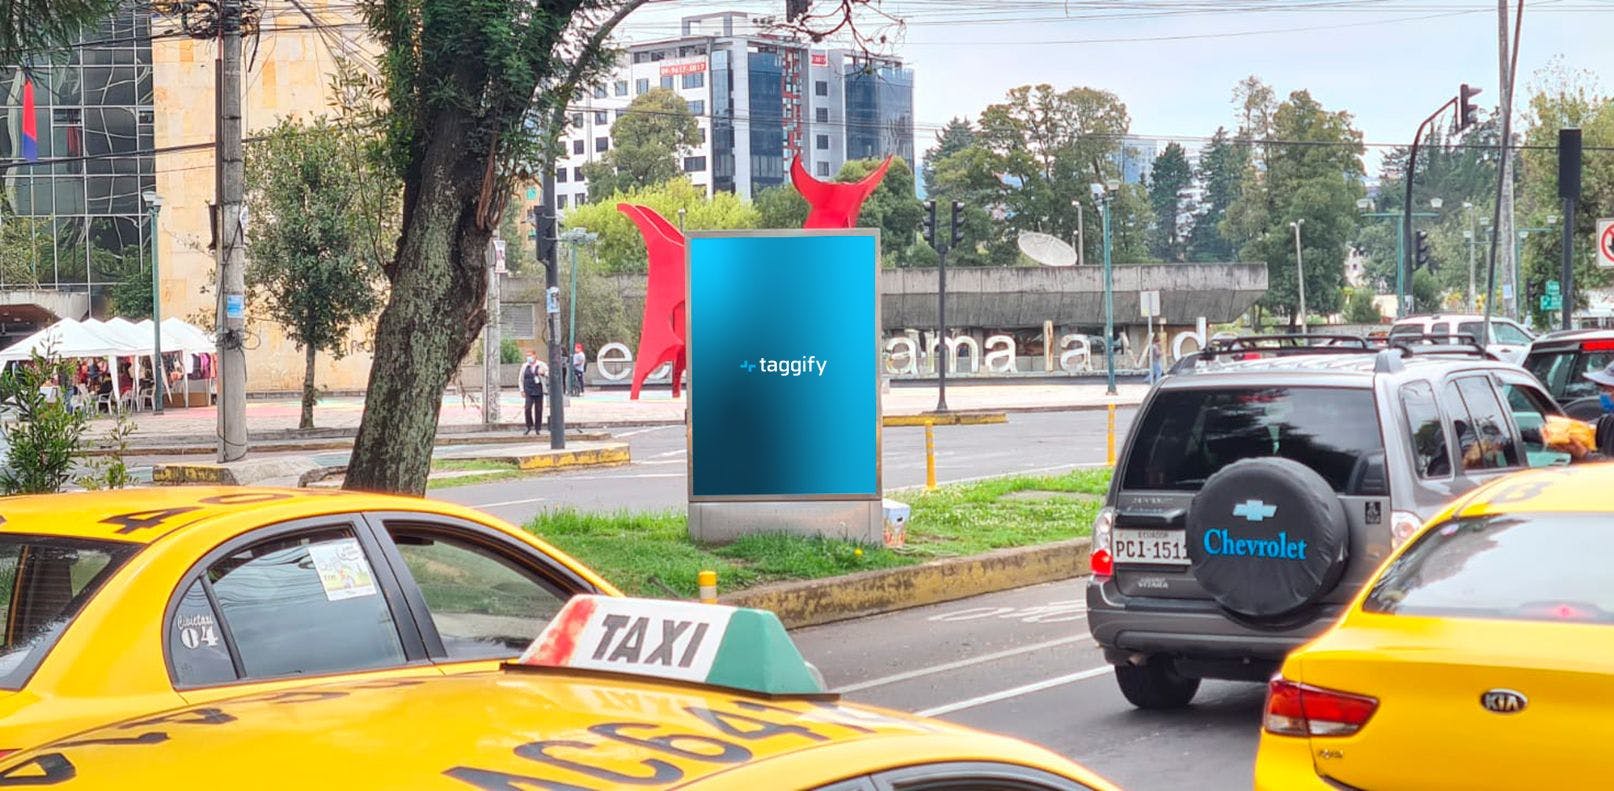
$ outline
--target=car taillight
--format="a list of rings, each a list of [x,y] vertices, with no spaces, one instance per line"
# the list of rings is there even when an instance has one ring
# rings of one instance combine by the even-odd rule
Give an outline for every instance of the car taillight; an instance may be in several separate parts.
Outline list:
[[[1581,351],[1609,351],[1614,350],[1614,340],[1606,340],[1598,340],[1586,341],[1581,344]]]
[[[1399,547],[1414,535],[1422,527],[1422,522],[1414,513],[1396,511],[1391,513],[1390,528],[1392,548]]]
[[[1296,736],[1346,736],[1356,733],[1366,724],[1376,710],[1379,701],[1374,698],[1335,691],[1295,683],[1279,676],[1269,682],[1264,728],[1274,734]]]
[[[1092,549],[1090,557],[1090,570],[1093,575],[1106,577],[1113,574],[1113,558],[1111,552],[1111,535],[1116,513],[1113,508],[1106,507],[1101,509],[1096,516],[1092,528]]]

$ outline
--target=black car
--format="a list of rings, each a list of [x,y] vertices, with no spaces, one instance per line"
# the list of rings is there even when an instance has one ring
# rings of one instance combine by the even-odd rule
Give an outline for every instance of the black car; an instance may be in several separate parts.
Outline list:
[[[1586,373],[1602,371],[1614,361],[1614,329],[1589,329],[1556,333],[1542,337],[1533,343],[1523,364],[1546,388],[1568,416],[1592,422],[1605,413],[1599,386],[1585,378]]]

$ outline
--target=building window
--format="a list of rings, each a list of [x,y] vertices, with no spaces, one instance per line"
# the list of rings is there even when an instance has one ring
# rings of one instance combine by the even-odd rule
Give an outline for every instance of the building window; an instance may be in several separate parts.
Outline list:
[[[586,193],[579,193],[575,199],[575,205],[581,206],[587,203],[588,197]]]
[[[708,141],[708,130],[703,127],[700,130],[700,142],[704,144]]]
[[[594,86],[593,93],[594,98],[599,99],[607,97],[607,90],[604,85]]]
[[[816,165],[816,172],[818,177],[823,178],[828,178],[830,175],[830,166],[828,162],[818,162]]]
[[[830,140],[828,135],[821,135],[816,135],[815,146],[817,150],[828,150],[830,146]]]
[[[696,156],[694,157],[685,157],[683,161],[683,168],[686,173],[703,172],[706,168],[706,157],[702,156]]]
[[[638,78],[635,83],[635,94],[637,95],[646,93],[649,89],[649,82],[648,78]]]
[[[582,129],[584,122],[584,117],[582,113],[578,112],[579,113],[572,113],[570,117],[572,128]]]
[[[818,123],[829,123],[829,112],[828,108],[821,107],[815,109],[815,121]]]
[[[556,175],[556,181],[562,183],[568,182],[568,171],[565,167],[557,169]]]
[[[618,109],[613,112],[614,120],[619,120],[628,112],[624,109]]]
[[[675,84],[674,78],[671,76],[662,76],[660,79],[660,87],[664,89],[673,89]]]
[[[815,81],[814,90],[816,96],[824,97],[828,96],[828,81],[818,80],[820,81]]]
[[[686,103],[690,114],[699,117],[705,115],[705,100],[691,100]]]
[[[601,125],[609,123],[610,120],[608,111],[595,111],[594,122]]]
[[[624,97],[628,95],[628,84],[626,80],[618,80],[614,82],[614,95],[618,97]]]
[[[573,169],[573,181],[577,183],[583,183],[585,179],[580,166]]]
[[[581,139],[576,139],[572,141],[572,151],[573,155],[582,155],[585,151],[585,142]]]
[[[563,209],[567,207],[568,199],[566,195],[562,194],[556,196],[556,202],[557,208],[561,208]]]
[[[701,88],[705,86],[705,72],[688,73],[682,76],[682,87],[685,89]]]
[[[605,152],[609,150],[609,137],[596,137],[594,149],[596,153]]]

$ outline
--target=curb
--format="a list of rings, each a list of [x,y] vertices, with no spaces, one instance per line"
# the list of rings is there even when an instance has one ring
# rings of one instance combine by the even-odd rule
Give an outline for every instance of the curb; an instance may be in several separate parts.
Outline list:
[[[1038,546],[1003,549],[979,555],[938,560],[914,566],[865,572],[830,578],[774,584],[747,589],[720,597],[720,603],[741,607],[765,609],[775,612],[787,628],[793,629],[900,610],[1081,576],[1087,574],[1090,538],[1078,538]]]
[[[969,412],[923,413],[916,415],[890,415],[882,418],[884,427],[907,427],[922,426],[928,423],[939,426],[952,425],[975,425],[1002,424],[1007,422],[1007,414],[1001,411],[996,412]]]
[[[275,441],[251,442],[251,450],[261,452],[286,452],[344,450],[353,447],[353,438],[337,438],[333,439],[312,439],[308,441]],[[122,454],[127,457],[206,455],[216,453],[216,447],[199,445],[132,445]],[[433,446],[523,444],[530,442],[530,438],[523,438],[513,435],[484,435],[438,437]],[[567,441],[603,441],[611,439],[611,434],[603,432],[567,433]],[[114,449],[101,447],[87,450],[85,456],[111,456]]]

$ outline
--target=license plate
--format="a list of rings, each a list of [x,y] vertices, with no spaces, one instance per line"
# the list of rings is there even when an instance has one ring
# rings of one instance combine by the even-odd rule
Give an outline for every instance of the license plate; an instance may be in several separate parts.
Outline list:
[[[1115,529],[1112,535],[1112,556],[1115,563],[1161,564],[1188,566],[1190,562],[1186,549],[1185,530],[1155,530]]]

